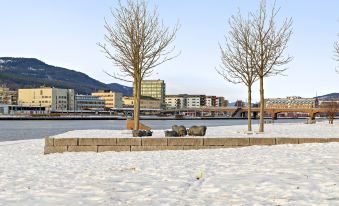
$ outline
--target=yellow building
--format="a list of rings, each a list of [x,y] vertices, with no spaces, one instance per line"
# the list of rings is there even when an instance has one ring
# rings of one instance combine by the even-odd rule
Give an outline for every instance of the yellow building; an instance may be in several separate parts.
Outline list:
[[[1,86],[0,89],[0,104],[15,105],[17,104],[17,99],[18,95],[17,91],[12,91],[8,88],[4,86]]]
[[[159,109],[161,108],[161,104],[160,100],[155,99],[151,98],[144,98],[140,100],[140,108],[147,109]],[[134,106],[134,101],[133,97],[125,97],[127,96],[123,97],[123,106],[126,108],[133,108]]]
[[[96,96],[105,101],[105,107],[108,108],[122,108],[122,93],[110,91],[111,90],[100,90],[91,94],[92,96]]]
[[[72,89],[65,89],[46,87],[42,87],[40,88],[18,89],[18,105],[25,106],[36,106],[45,107],[47,111],[48,110],[56,111],[69,110],[73,110],[75,109],[75,105],[74,90]]]

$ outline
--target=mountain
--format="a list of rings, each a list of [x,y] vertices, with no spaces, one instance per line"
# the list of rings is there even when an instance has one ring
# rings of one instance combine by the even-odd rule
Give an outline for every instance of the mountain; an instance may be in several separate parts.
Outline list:
[[[22,58],[4,57],[0,57],[0,84],[4,84],[11,89],[26,88],[31,88],[43,86],[47,86],[61,88],[69,88],[74,89],[76,93],[83,94],[89,94],[94,91],[101,89],[110,90],[123,93],[122,95],[131,96],[133,91],[131,87],[124,86],[116,83],[106,84],[94,79],[83,73],[76,71],[60,67],[49,65],[35,58]]]
[[[329,93],[331,94],[321,95],[323,96],[318,96],[317,98],[322,100],[326,100],[339,99],[339,93]]]

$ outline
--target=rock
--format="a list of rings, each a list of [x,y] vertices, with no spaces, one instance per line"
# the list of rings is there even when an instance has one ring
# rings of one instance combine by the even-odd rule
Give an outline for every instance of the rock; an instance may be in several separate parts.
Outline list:
[[[176,137],[179,135],[174,131],[165,131],[165,137]]]
[[[206,126],[193,126],[189,128],[188,134],[191,136],[205,136],[207,128]]]
[[[139,137],[148,136],[152,136],[153,131],[152,133],[152,131],[140,130],[134,130],[132,131],[133,137]]]
[[[145,136],[152,136],[152,133],[154,132],[150,131],[145,131]]]
[[[172,130],[176,132],[177,134],[177,136],[185,136],[187,135],[187,131],[185,127],[186,126],[179,125],[181,126],[173,125],[172,128]]]

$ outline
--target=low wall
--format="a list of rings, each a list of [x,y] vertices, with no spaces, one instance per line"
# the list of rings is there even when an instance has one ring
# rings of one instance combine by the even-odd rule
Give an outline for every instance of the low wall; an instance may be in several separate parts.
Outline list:
[[[199,137],[194,138],[190,137],[186,138],[160,138],[147,137],[143,138],[46,138],[45,141],[44,154],[68,152],[97,152],[114,151],[118,152],[123,151],[146,151],[169,150],[181,150],[204,149],[226,148],[233,147],[240,147],[256,145],[267,145],[290,144],[315,143],[339,142],[339,138],[197,138]]]

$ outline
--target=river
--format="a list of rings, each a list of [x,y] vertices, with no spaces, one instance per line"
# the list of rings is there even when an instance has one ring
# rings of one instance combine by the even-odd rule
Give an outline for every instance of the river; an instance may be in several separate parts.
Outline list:
[[[39,139],[73,130],[101,129],[106,130],[119,130],[125,128],[125,120],[44,120],[40,121],[40,120],[15,121],[13,120],[9,121],[5,121],[0,121],[0,141],[7,141],[31,139]],[[247,124],[247,120],[241,119],[238,120],[231,119],[227,120],[146,120],[140,121],[149,126],[153,129],[168,129],[175,124],[179,125],[183,125],[187,127],[194,125],[205,125],[208,127],[215,126],[238,125],[243,125]],[[301,122],[306,121],[303,119],[280,119],[274,121],[277,123],[282,123]],[[258,120],[254,120],[252,124],[258,124]]]

